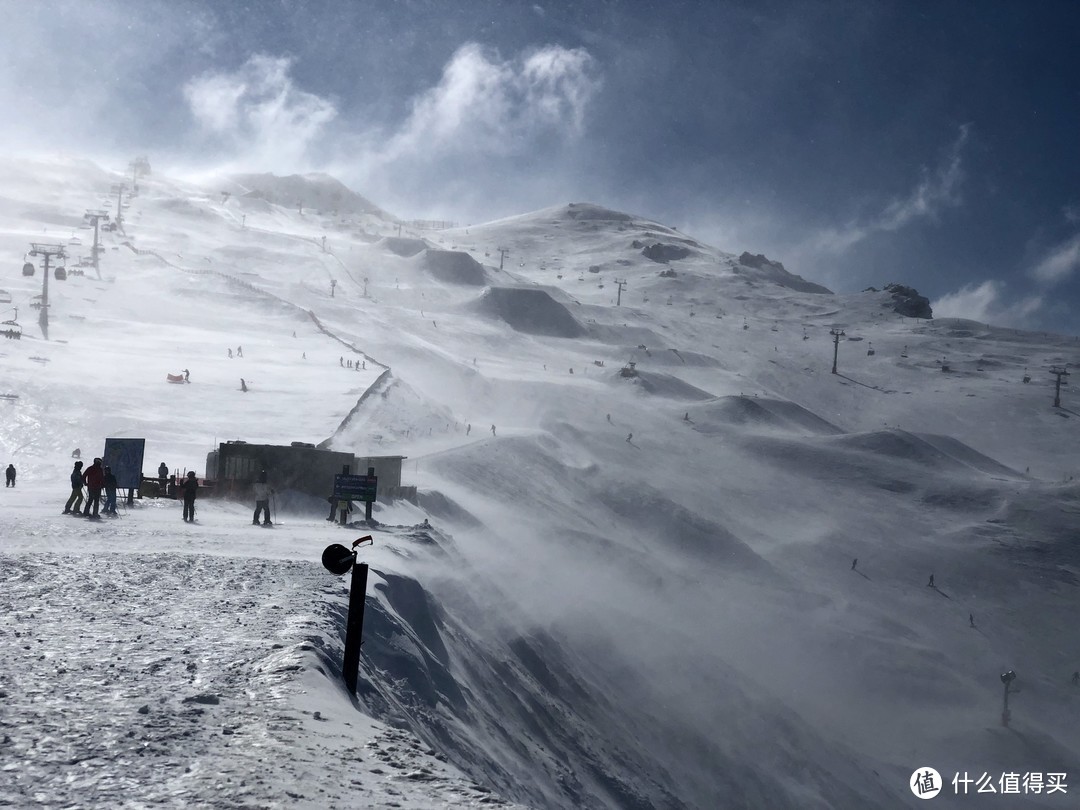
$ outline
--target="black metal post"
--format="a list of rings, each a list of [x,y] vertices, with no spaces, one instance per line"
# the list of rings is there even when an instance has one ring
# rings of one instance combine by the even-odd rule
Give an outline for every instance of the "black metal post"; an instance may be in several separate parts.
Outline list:
[[[367,563],[358,563],[353,566],[352,578],[345,643],[343,666],[343,678],[350,693],[355,694],[358,679],[359,659],[362,643],[362,637],[368,568]]]
[[[348,505],[347,501],[343,507],[339,501],[339,522],[341,526],[347,525],[348,519],[347,520]],[[349,475],[350,469],[350,465],[343,465],[342,474],[345,475]]]
[[[370,522],[372,518],[372,501],[368,499],[365,503],[365,520]],[[369,465],[367,475],[372,478],[375,474],[375,468]]]

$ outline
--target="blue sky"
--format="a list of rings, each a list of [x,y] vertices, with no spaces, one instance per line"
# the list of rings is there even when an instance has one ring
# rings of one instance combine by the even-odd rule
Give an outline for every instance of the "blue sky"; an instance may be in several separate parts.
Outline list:
[[[6,152],[63,150],[121,164],[142,153],[156,166],[190,172],[222,168],[278,172],[327,170],[395,214],[475,222],[575,200],[596,202],[675,225],[727,251],[765,252],[792,270],[841,292],[901,280],[933,298],[939,314],[963,314],[994,322],[1080,334],[1080,141],[1080,4],[1071,0],[936,2],[620,2],[526,3],[465,0],[200,2],[0,0],[5,22],[0,34],[0,99],[9,113],[0,134]]]

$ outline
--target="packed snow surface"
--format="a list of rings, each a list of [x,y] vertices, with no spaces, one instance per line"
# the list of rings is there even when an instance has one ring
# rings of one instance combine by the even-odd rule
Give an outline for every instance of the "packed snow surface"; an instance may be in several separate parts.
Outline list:
[[[145,176],[123,210],[123,228],[103,233],[99,277],[89,260],[94,233],[80,226],[85,209],[116,209],[107,189],[123,178],[84,160],[1,160],[0,245],[8,259],[0,304],[23,338],[0,340],[0,465],[19,470],[0,500],[0,805],[19,807],[270,807],[847,808],[924,806],[908,786],[914,769],[929,765],[943,774],[1067,773],[1077,782],[1080,636],[1076,620],[1080,491],[1074,447],[1080,418],[1067,387],[1056,409],[1050,368],[1080,361],[1075,337],[1021,332],[968,321],[901,318],[887,292],[835,295],[759,256],[747,263],[655,222],[581,202],[441,232],[406,227],[327,176],[243,176],[209,185]],[[298,440],[360,455],[404,455],[403,480],[416,499],[376,503],[372,523],[328,524],[323,500],[292,491],[274,493],[272,528],[251,526],[252,502],[199,499],[195,523],[182,523],[178,501],[146,497],[97,522],[62,514],[75,447],[89,464],[109,436],[146,438],[145,470],[204,471],[207,452],[226,439],[279,445]],[[318,564],[324,546],[372,534],[359,693],[346,694],[340,672],[349,577],[335,578]],[[68,279],[49,278],[48,339],[39,324],[42,269],[26,253],[34,241],[65,245]],[[1066,795],[1030,792],[999,798],[1010,807],[1072,807],[1079,784]],[[1002,672],[1016,670],[1009,728],[1002,726]],[[680,247],[656,262],[642,251],[655,243]],[[934,806],[969,806],[947,788]],[[834,375],[832,330],[844,329]]]

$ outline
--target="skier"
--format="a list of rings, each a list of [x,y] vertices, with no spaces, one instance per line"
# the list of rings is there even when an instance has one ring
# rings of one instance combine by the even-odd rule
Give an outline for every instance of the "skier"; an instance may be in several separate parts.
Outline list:
[[[12,463],[9,464],[5,471],[6,479],[6,487],[14,487],[16,479],[16,469]]]
[[[344,367],[344,358],[339,356],[339,365],[343,367]]]
[[[188,383],[190,382],[190,373],[189,371],[187,368],[183,369],[184,377],[185,382]]]
[[[105,505],[102,511],[107,514],[116,515],[116,503],[117,481],[112,471],[110,466],[104,466],[104,473]]]
[[[70,514],[79,515],[81,506],[83,501],[82,486],[82,472],[83,462],[76,461],[70,476],[70,480],[72,491],[67,502],[66,502],[63,514]]]
[[[91,466],[83,473],[82,480],[87,486],[87,497],[82,516],[93,519],[99,519],[99,510],[102,491],[105,479],[101,458],[95,458]]]
[[[169,469],[165,462],[162,462],[159,466],[158,471],[159,493],[159,497],[163,497],[166,493],[166,487],[167,479],[169,476]]]
[[[606,419],[609,424],[613,424],[612,421],[610,413],[609,412],[606,416]]]
[[[303,352],[302,355],[302,359],[306,360],[306,352]]]
[[[253,525],[259,525],[259,521],[260,512],[264,512],[264,518],[261,525],[267,526],[272,525],[270,518],[269,498],[273,491],[267,483],[267,474],[265,470],[260,473],[258,480],[253,486],[256,504],[255,511],[253,517]]]
[[[496,428],[494,424],[491,425],[491,430],[493,437],[496,436]]]
[[[690,421],[688,412],[687,411],[684,415],[684,421],[688,422]]]
[[[632,436],[633,436],[632,432],[627,434],[629,435],[627,436],[625,441],[628,443],[632,443]]]
[[[183,520],[186,522],[194,522],[195,504],[198,486],[198,481],[194,471],[188,471],[186,480],[181,486],[183,493]]]
[[[246,385],[244,378],[241,378],[241,389],[244,393],[248,391],[248,387]]]
[[[1080,671],[1074,671],[1072,678],[1072,682],[1074,686],[1080,685]]]
[[[934,576],[932,573],[929,578],[929,581],[927,587],[933,588],[937,587],[935,585]]]
[[[363,370],[366,370],[366,360],[364,361],[362,361],[362,366]]]
[[[857,558],[854,558],[851,565],[851,570],[856,570],[857,562]]]
[[[975,624],[973,614],[969,613],[969,623],[971,628],[975,628]]]
[[[467,437],[471,432],[471,424],[467,424],[467,428],[466,433]]]
[[[238,345],[237,352],[237,357],[238,357],[242,358],[243,356],[242,347]]]
[[[229,348],[228,351],[228,357],[229,359],[233,359],[233,352],[231,348]]]

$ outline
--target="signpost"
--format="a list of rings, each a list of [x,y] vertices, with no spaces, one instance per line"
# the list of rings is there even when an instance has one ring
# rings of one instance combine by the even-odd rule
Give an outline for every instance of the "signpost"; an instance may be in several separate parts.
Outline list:
[[[110,467],[120,489],[128,489],[128,505],[132,505],[134,492],[140,487],[144,457],[145,439],[141,438],[106,438],[103,456],[103,464]]]
[[[347,501],[361,501],[365,503],[365,519],[371,521],[372,503],[376,500],[377,492],[377,478],[374,467],[368,467],[368,475],[352,475],[348,473],[349,467],[345,466],[342,474],[335,475],[333,497],[344,504],[340,508],[340,524],[345,525],[347,521]]]

